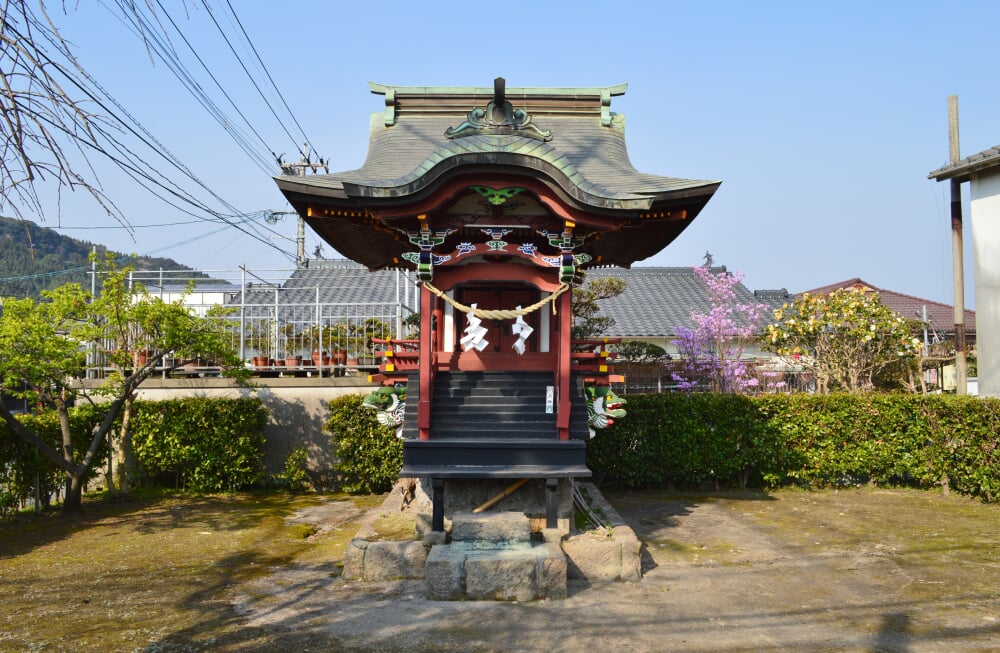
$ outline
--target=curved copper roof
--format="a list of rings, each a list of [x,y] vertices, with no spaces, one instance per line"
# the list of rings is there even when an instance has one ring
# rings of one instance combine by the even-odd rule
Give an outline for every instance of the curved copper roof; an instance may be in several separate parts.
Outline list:
[[[279,187],[322,237],[344,254],[375,269],[389,265],[411,246],[385,233],[364,234],[363,225],[334,216],[311,210],[317,207],[366,210],[378,215],[378,209],[403,207],[423,200],[447,179],[469,172],[494,173],[535,178],[548,186],[574,211],[614,218],[620,228],[602,231],[596,252],[606,264],[625,266],[656,253],[680,233],[718,188],[720,182],[658,176],[637,171],[629,161],[624,132],[624,116],[610,111],[610,98],[625,92],[625,85],[596,88],[550,89],[504,88],[500,79],[494,88],[461,88],[393,87],[371,83],[371,92],[385,96],[385,110],[371,115],[369,151],[363,166],[355,170],[326,174],[275,177]],[[681,209],[684,219],[659,220],[642,213],[658,209]],[[383,253],[363,252],[358,249],[385,248]]]

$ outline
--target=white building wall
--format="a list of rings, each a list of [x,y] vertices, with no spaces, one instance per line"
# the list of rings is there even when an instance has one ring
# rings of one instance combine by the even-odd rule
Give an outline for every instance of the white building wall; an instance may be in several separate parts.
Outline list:
[[[971,215],[977,326],[978,380],[979,394],[985,396],[1000,397],[1000,169],[994,168],[984,173],[973,175],[971,183]]]

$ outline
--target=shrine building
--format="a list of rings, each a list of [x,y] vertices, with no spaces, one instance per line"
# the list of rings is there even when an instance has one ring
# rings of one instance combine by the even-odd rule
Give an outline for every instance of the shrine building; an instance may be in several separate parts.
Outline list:
[[[397,424],[405,445],[402,476],[432,480],[435,530],[441,530],[446,484],[458,479],[543,479],[552,491],[559,480],[587,477],[585,441],[625,412],[609,387],[614,364],[604,341],[577,342],[572,339],[572,288],[589,268],[613,266],[628,267],[661,251],[695,219],[721,183],[646,174],[631,167],[626,146],[623,115],[611,111],[612,98],[625,94],[626,85],[594,88],[508,88],[501,77],[490,87],[400,87],[371,83],[370,90],[384,99],[384,108],[371,116],[369,152],[361,168],[330,174],[277,176],[278,187],[314,231],[342,255],[374,270],[401,268],[416,271],[419,281],[419,339],[385,342],[379,379],[385,387],[380,420]],[[549,528],[557,517],[552,501],[546,509]]]

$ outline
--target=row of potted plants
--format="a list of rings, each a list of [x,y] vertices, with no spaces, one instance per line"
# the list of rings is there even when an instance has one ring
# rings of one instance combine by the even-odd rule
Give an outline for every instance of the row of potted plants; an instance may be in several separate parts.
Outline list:
[[[331,353],[316,351],[312,352],[311,360],[312,366],[323,367],[341,365],[354,366],[359,365],[376,365],[379,359],[378,352],[373,356],[351,357],[346,350],[340,350]],[[275,359],[265,356],[254,356],[251,360],[253,366],[258,368],[275,366],[284,367],[299,367],[303,365],[304,357],[300,355],[290,355],[283,358]]]
[[[250,328],[246,336],[246,344],[253,349],[264,354],[255,358],[254,365],[259,361],[264,366],[267,353],[277,350],[278,355],[273,364],[283,360],[285,365],[302,365],[297,352],[312,350],[313,365],[347,365],[347,357],[359,360],[377,355],[378,351],[373,338],[389,338],[392,330],[386,323],[375,318],[367,318],[360,324],[344,321],[320,328],[314,325],[297,329],[295,324],[286,324],[277,328],[273,321],[260,322]],[[334,351],[329,354],[319,351],[323,345],[329,345]]]

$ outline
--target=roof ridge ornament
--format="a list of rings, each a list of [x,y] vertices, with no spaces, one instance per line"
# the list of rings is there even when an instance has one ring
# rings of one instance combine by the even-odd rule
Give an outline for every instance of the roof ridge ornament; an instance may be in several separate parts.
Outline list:
[[[494,99],[489,102],[485,108],[475,107],[467,114],[466,120],[457,126],[447,128],[443,134],[450,139],[474,135],[493,134],[516,134],[544,141],[552,140],[552,131],[540,128],[532,122],[532,117],[524,109],[514,109],[510,101],[506,99],[504,78],[499,77],[494,80]]]

